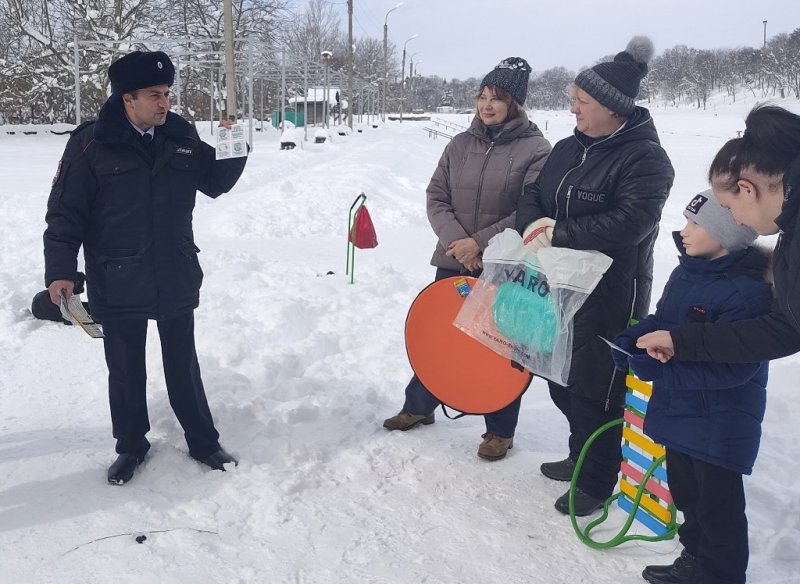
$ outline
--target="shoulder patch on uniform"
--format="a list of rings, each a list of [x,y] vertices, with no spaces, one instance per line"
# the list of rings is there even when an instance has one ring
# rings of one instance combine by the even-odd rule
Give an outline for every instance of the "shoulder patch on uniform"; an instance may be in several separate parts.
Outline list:
[[[57,166],[57,169],[54,178],[53,177],[51,188],[56,184],[61,174],[62,169],[62,165],[63,159],[59,159]]]

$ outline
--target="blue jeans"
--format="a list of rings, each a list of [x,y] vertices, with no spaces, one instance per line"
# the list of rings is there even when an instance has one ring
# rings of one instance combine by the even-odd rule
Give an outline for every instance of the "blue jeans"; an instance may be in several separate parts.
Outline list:
[[[405,390],[406,399],[403,408],[407,412],[417,415],[430,415],[441,403],[424,385],[418,377],[414,375]],[[484,415],[487,432],[506,438],[513,438],[518,420],[521,403],[521,396],[506,407],[496,412]],[[435,281],[464,274],[456,271],[441,268],[437,268]]]

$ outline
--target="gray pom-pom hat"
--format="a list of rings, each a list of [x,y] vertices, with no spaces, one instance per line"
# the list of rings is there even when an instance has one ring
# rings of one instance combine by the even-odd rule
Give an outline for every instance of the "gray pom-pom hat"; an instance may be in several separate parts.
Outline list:
[[[579,73],[575,80],[574,84],[582,89],[607,108],[624,117],[630,116],[635,108],[635,99],[638,94],[641,80],[647,75],[648,65],[654,54],[654,47],[652,42],[647,36],[635,36],[630,41],[625,50],[617,54],[611,62],[600,63]]]

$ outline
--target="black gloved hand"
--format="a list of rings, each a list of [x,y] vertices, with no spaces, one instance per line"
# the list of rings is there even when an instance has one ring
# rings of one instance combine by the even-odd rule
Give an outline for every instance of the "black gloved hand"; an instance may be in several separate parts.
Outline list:
[[[635,355],[628,358],[629,365],[639,379],[646,381],[651,381],[659,379],[663,374],[664,364],[646,354]]]
[[[612,358],[615,364],[617,370],[627,373],[629,369],[628,356],[620,351],[610,348]],[[636,349],[635,344],[635,340],[623,333],[614,338],[613,343],[632,354]]]

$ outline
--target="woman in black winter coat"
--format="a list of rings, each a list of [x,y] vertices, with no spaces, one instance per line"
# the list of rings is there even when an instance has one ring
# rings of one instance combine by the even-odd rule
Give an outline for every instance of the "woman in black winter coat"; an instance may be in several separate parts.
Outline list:
[[[607,348],[598,335],[610,338],[627,327],[630,319],[648,315],[652,277],[652,253],[661,213],[674,179],[673,167],[662,147],[649,112],[633,103],[654,48],[648,38],[637,37],[611,62],[601,63],[580,73],[571,89],[576,125],[574,135],[557,143],[535,183],[527,185],[518,205],[516,227],[532,250],[548,245],[583,250],[599,250],[612,258],[614,262],[575,317],[572,364],[566,388],[549,381],[551,398],[568,420],[570,431],[568,458],[541,465],[542,474],[554,480],[569,481],[579,454],[588,437],[601,425],[621,416],[625,387],[624,376],[616,372]],[[613,491],[621,460],[621,427],[605,432],[588,451],[575,494],[575,514],[586,515],[597,509]],[[556,501],[556,509],[566,514],[568,510],[568,491]]]

